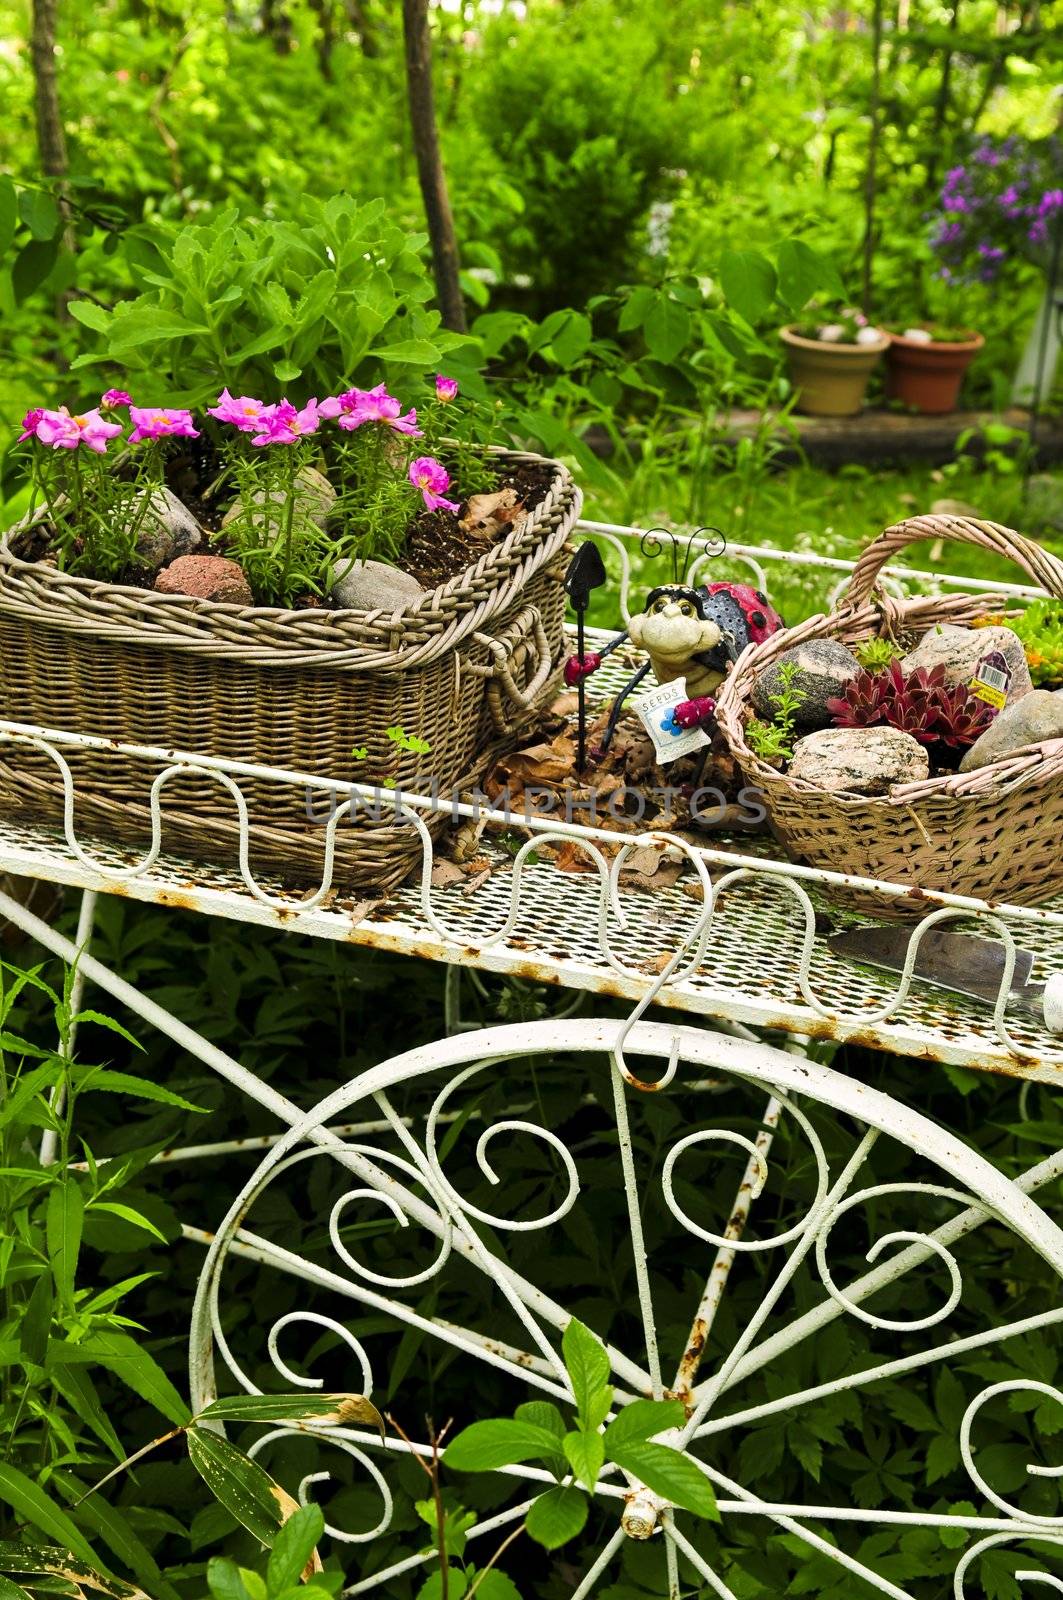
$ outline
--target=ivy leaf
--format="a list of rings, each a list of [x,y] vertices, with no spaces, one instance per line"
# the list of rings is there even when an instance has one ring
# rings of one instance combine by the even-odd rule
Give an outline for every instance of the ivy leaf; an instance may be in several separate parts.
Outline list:
[[[525,1524],[529,1537],[549,1550],[557,1549],[578,1535],[586,1524],[588,1513],[588,1500],[578,1488],[571,1486],[552,1488],[535,1500],[527,1515]]]
[[[463,1430],[445,1448],[444,1459],[449,1467],[462,1471],[490,1471],[504,1466],[557,1455],[559,1442],[555,1434],[547,1429],[527,1422],[503,1419],[489,1419],[472,1424]]]
[[[689,1456],[665,1446],[631,1440],[624,1442],[612,1452],[613,1458],[621,1467],[629,1471],[656,1493],[681,1508],[710,1519],[719,1520],[715,1497],[709,1480]]]

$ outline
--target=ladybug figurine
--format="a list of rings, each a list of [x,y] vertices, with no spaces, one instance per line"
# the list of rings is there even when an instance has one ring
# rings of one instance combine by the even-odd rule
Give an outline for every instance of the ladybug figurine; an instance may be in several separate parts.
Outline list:
[[[734,662],[750,642],[762,642],[785,625],[762,592],[742,583],[716,582],[691,586],[679,580],[677,544],[673,537],[674,582],[656,587],[648,593],[643,610],[630,618],[627,628],[599,652],[582,653],[568,659],[563,673],[568,687],[580,686],[626,638],[649,657],[616,697],[597,756],[605,755],[612,741],[625,701],[652,669],[659,685],[684,678],[688,697],[674,708],[673,721],[682,730],[710,724],[715,710],[714,694]],[[720,535],[720,543],[706,554],[722,554],[725,545]]]

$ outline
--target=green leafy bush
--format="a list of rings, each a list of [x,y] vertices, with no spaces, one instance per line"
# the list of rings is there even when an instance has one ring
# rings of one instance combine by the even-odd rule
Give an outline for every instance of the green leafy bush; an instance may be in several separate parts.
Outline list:
[[[508,268],[529,272],[545,305],[581,305],[590,293],[613,286],[629,267],[636,252],[638,230],[652,201],[672,186],[666,170],[682,165],[685,134],[682,108],[667,96],[661,65],[660,37],[634,17],[622,17],[608,0],[591,0],[579,6],[541,13],[532,23],[515,28],[511,20],[500,21],[487,35],[485,59],[475,85],[476,116],[508,179],[520,192],[525,210],[495,241]]]
[[[283,220],[241,220],[233,207],[194,227],[171,223],[139,226],[125,235],[124,250],[140,294],[108,311],[93,301],[75,300],[70,309],[75,318],[99,335],[97,352],[78,358],[74,366],[112,364],[134,375],[145,403],[159,403],[165,394],[178,403],[194,406],[214,397],[220,385],[244,387],[271,401],[288,391],[321,397],[340,376],[350,382],[381,367],[386,376],[431,370],[463,343],[460,337],[441,328],[439,314],[428,306],[434,290],[421,255],[425,236],[409,233],[389,220],[382,199],[360,206],[348,196],[336,196],[324,202],[307,198]]]

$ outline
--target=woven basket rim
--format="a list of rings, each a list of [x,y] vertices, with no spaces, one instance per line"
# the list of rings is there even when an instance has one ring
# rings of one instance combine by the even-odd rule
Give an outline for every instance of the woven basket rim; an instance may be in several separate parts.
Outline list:
[[[840,632],[877,637],[884,617],[876,607],[870,606],[858,611],[821,614],[792,629],[781,630],[762,642],[747,647],[733,667],[717,700],[716,716],[732,752],[745,772],[754,774],[761,784],[851,810],[872,808],[885,814],[910,809],[914,801],[972,799],[1009,786],[1035,786],[1063,774],[1063,737],[1024,747],[969,773],[948,773],[896,787],[886,796],[870,796],[826,789],[772,767],[753,751],[746,738],[748,704],[756,673],[775,657],[802,643],[837,637]],[[941,596],[894,602],[902,618],[914,614],[925,628],[933,627],[933,618],[922,619],[924,611],[941,608]],[[960,595],[952,599],[984,603],[989,614],[1006,604],[1006,597]]]
[[[546,465],[552,468],[551,484],[500,539],[448,580],[392,611],[381,609],[292,610],[268,606],[249,606],[171,594],[74,575],[13,555],[10,538],[31,524],[25,520],[0,534],[0,614],[16,614],[75,632],[103,633],[130,642],[214,652],[283,665],[318,663],[383,667],[429,660],[487,623],[510,601],[556,545],[560,549],[579,513],[583,498],[564,463],[538,454],[491,447],[485,452],[505,463]]]

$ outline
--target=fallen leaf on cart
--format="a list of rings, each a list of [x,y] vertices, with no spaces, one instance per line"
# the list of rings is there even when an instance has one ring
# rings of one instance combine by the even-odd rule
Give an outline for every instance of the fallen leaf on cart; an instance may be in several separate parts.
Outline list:
[[[469,497],[465,516],[461,520],[460,526],[467,532],[484,539],[491,539],[504,527],[508,526],[523,509],[514,488],[508,487],[496,492],[476,494]]]
[[[455,863],[446,859],[437,858],[433,866],[431,876],[431,886],[437,888],[447,888],[459,883],[464,883],[466,876],[461,867]]]
[[[470,896],[476,892],[491,875],[491,868],[489,864],[485,864],[476,872],[468,877],[462,892],[466,896]]]
[[[656,867],[652,873],[629,871],[626,867],[621,869],[620,880],[622,885],[649,890],[659,890],[673,887],[678,880],[682,869],[682,862],[667,862]]]
[[[578,711],[579,697],[575,692],[567,692],[560,695],[552,704],[550,708],[550,714],[559,717],[568,717]]]

